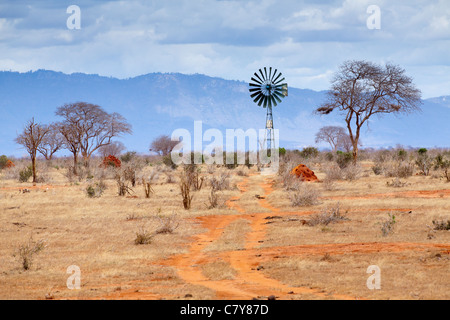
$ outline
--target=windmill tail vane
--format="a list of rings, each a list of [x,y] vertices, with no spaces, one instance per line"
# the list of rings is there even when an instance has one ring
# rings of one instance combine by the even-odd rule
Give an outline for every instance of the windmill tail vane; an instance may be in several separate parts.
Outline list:
[[[257,105],[267,109],[266,122],[266,135],[265,139],[267,142],[267,149],[270,150],[276,147],[273,142],[275,142],[273,128],[274,130],[272,108],[281,103],[283,98],[288,96],[288,87],[287,83],[282,83],[285,79],[280,72],[276,69],[273,71],[272,67],[264,67],[263,69],[259,69],[259,72],[255,72],[249,84],[249,88],[250,96]]]

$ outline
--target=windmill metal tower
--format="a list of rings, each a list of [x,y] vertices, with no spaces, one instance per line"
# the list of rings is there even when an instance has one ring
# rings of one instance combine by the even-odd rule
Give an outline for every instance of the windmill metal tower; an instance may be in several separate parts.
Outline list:
[[[281,99],[288,96],[288,87],[287,83],[282,83],[286,78],[280,78],[283,74],[278,72],[276,68],[272,75],[272,67],[269,68],[269,74],[267,71],[267,67],[264,67],[264,74],[261,68],[259,70],[259,74],[255,72],[253,77],[251,78],[252,82],[249,83],[251,96],[254,102],[258,104],[258,106],[263,106],[263,108],[267,108],[265,140],[263,144],[267,143],[267,150],[271,150],[276,148],[275,143],[272,108],[283,101]]]

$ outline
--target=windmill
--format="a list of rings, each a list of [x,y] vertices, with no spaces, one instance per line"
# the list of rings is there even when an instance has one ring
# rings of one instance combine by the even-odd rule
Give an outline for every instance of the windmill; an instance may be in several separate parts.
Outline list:
[[[282,73],[278,73],[276,68],[272,75],[272,67],[269,68],[269,74],[267,71],[267,67],[264,67],[264,74],[262,69],[259,69],[259,74],[255,72],[253,77],[251,78],[252,82],[249,83],[251,96],[254,102],[259,106],[267,109],[266,123],[266,127],[264,143],[267,142],[267,150],[271,150],[276,148],[275,143],[272,108],[283,101],[281,99],[288,96],[288,87],[287,83],[281,83],[285,80],[284,76],[282,79]]]

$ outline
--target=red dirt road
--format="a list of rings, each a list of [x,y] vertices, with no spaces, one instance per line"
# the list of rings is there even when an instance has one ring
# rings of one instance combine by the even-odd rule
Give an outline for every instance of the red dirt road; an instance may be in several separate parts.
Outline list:
[[[198,217],[194,220],[202,226],[206,231],[193,237],[187,253],[173,256],[168,259],[156,262],[155,264],[173,267],[178,275],[184,282],[205,287],[214,291],[217,299],[236,299],[243,300],[258,297],[262,298],[274,295],[279,299],[290,299],[291,293],[312,295],[319,298],[336,299],[355,299],[357,298],[343,294],[331,294],[319,289],[312,289],[308,287],[291,287],[267,276],[256,268],[263,262],[277,258],[303,255],[346,254],[384,252],[420,251],[431,249],[441,249],[448,252],[450,248],[450,244],[402,243],[386,243],[382,242],[362,243],[345,243],[289,246],[283,247],[260,247],[260,243],[266,238],[267,226],[267,216],[309,215],[315,213],[314,211],[301,212],[283,212],[269,204],[266,198],[273,190],[270,181],[266,178],[262,183],[257,176],[252,176],[243,179],[237,186],[241,191],[241,196],[230,199],[227,203],[228,207],[235,210],[238,214],[234,215],[227,214]],[[246,234],[244,248],[240,250],[232,250],[216,252],[204,250],[209,245],[220,238],[225,228],[233,222],[240,219],[247,219],[250,223],[251,231]],[[202,273],[202,265],[218,261],[227,261],[236,272],[236,276],[231,280],[211,280]],[[264,189],[264,195],[258,201],[260,207],[270,210],[270,213],[248,213],[239,203],[240,198],[250,190],[258,186]],[[444,193],[444,195],[450,194],[450,190],[429,192],[418,191],[416,194],[427,196]],[[141,297],[131,292],[129,297],[126,292],[120,292],[120,298],[143,298],[152,299],[156,296]],[[409,209],[396,209],[401,211]],[[383,209],[373,209],[378,211]]]

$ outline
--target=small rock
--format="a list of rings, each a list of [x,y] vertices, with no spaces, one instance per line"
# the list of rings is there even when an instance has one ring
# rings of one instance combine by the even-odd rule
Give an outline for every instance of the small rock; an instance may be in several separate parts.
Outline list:
[[[52,293],[48,293],[45,295],[45,299],[48,300],[53,300],[54,298],[53,294]]]
[[[185,298],[191,298],[194,296],[191,294],[187,294],[186,293]]]
[[[272,295],[268,297],[268,300],[276,300],[276,297],[273,295]]]

